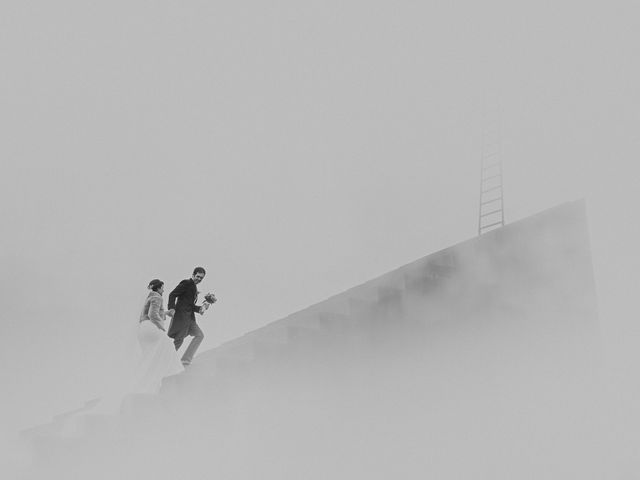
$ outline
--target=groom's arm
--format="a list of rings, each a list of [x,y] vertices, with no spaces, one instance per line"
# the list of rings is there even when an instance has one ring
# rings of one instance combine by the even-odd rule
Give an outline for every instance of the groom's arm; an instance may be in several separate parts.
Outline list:
[[[205,307],[206,301],[201,305],[197,305],[197,295],[193,305],[192,310],[194,313],[198,313],[202,315],[206,309],[209,307]]]
[[[195,303],[194,302],[192,309],[192,310],[194,313],[198,313],[202,314],[204,310],[203,311],[202,305],[198,305]]]
[[[183,294],[186,290],[187,284],[187,280],[182,280],[169,295],[168,302],[168,310],[175,310],[176,299]]]

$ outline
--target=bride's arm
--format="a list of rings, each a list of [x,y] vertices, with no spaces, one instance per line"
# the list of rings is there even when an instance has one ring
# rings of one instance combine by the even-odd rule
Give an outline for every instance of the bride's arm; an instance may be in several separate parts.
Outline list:
[[[162,297],[153,297],[150,299],[149,314],[149,319],[160,329],[164,331],[163,323],[163,319],[160,315],[160,310],[162,306]]]

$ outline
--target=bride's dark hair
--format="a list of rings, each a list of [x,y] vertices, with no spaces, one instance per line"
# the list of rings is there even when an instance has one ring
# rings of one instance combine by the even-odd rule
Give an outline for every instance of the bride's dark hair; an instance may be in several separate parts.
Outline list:
[[[150,281],[148,285],[148,289],[155,291],[156,291],[164,285],[164,282],[158,279],[154,279]]]

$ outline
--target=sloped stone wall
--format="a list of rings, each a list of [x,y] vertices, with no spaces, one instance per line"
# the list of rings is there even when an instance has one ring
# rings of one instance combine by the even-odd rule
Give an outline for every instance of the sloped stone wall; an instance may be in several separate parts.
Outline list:
[[[594,408],[598,358],[597,312],[584,203],[574,201],[422,258],[198,356],[188,372],[165,379],[160,396],[130,398],[121,417],[89,431],[80,444],[62,446],[53,439],[35,472],[69,471],[101,479],[136,472],[144,478],[174,478],[185,475],[226,479],[416,478],[578,478],[599,474],[596,464],[585,471],[571,461],[588,455],[595,439],[589,436],[591,423],[583,421]],[[523,467],[530,476],[518,475]]]

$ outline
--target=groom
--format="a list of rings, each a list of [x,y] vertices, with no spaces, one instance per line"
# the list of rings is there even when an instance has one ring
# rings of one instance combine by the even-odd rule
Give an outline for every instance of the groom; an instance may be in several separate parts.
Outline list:
[[[189,366],[193,358],[204,337],[203,332],[197,324],[195,318],[195,313],[197,312],[202,314],[208,306],[200,306],[196,305],[198,292],[196,287],[203,279],[206,273],[204,268],[200,267],[196,267],[191,278],[182,280],[169,295],[168,302],[168,314],[172,319],[168,332],[168,336],[174,339],[174,344],[177,351],[187,336],[194,336],[181,359],[183,366]]]

